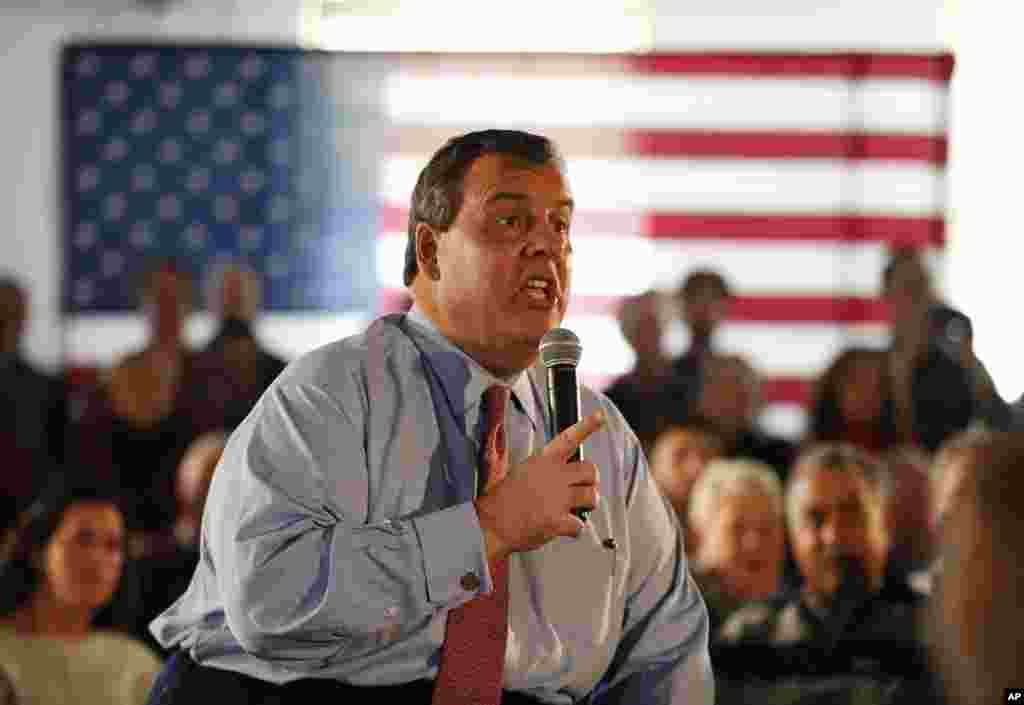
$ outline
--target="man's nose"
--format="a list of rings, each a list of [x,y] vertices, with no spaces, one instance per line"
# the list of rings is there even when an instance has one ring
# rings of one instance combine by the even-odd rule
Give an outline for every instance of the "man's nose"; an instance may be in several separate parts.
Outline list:
[[[828,520],[822,526],[820,532],[820,538],[822,543],[826,546],[833,546],[839,544],[841,539],[839,528],[834,520]]]
[[[529,233],[528,241],[531,254],[546,252],[553,255],[563,256],[567,253],[569,241],[567,233],[563,232],[558,221],[549,214],[545,213],[533,219],[534,224]]]
[[[753,554],[758,553],[762,545],[762,540],[761,533],[756,530],[747,530],[741,537],[741,547],[744,552]]]

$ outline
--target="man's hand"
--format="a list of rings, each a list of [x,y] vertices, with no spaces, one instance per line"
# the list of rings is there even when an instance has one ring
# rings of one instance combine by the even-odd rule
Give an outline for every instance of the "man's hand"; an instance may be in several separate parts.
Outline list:
[[[588,416],[558,435],[538,454],[511,468],[504,479],[486,487],[483,494],[474,502],[485,537],[489,560],[536,548],[559,536],[577,536],[584,527],[583,522],[570,513],[573,508],[598,506],[598,469],[591,461],[568,462],[569,458],[584,440],[605,424],[605,413],[603,409]]]

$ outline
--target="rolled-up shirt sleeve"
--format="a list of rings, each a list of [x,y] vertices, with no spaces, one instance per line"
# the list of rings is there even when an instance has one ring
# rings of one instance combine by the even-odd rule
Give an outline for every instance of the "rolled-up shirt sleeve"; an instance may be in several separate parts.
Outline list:
[[[286,663],[292,668],[316,667],[326,661],[359,657],[376,644],[365,636],[385,626],[403,632],[424,628],[439,608],[458,605],[491,588],[482,534],[472,503],[462,503],[415,518],[366,523],[368,500],[376,480],[368,472],[360,403],[343,404],[315,385],[280,380],[266,393],[254,411],[232,437],[217,472],[209,500],[217,509],[205,522],[228,628],[246,651],[266,659]],[[467,574],[479,575],[479,584],[467,583],[458,579]]]
[[[711,705],[714,701],[714,684],[708,648],[709,621],[705,603],[690,573],[678,524],[650,475],[642,453],[635,446],[630,461],[634,469],[633,484],[628,499],[628,520],[631,551],[630,574],[622,638],[596,700],[600,705],[639,703],[650,705]]]

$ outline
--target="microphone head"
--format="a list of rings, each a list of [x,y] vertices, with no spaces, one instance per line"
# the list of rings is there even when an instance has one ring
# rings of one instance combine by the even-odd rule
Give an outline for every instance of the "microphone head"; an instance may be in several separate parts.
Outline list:
[[[539,346],[541,363],[547,368],[562,365],[577,366],[582,355],[582,346],[577,336],[570,330],[563,328],[553,328],[544,335]]]

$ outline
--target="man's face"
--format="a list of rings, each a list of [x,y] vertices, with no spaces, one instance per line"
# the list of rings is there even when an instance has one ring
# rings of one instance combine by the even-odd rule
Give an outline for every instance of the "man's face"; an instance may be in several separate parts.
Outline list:
[[[718,362],[707,364],[702,377],[702,383],[698,401],[698,410],[701,415],[713,421],[728,433],[738,433],[747,428],[752,422],[756,413],[756,399],[750,373],[743,365],[733,362]]]
[[[922,263],[915,259],[907,259],[894,268],[883,292],[889,307],[893,326],[897,328],[904,326],[920,326],[926,322],[933,299],[929,276]]]
[[[473,163],[464,178],[463,203],[450,231],[434,234],[436,264],[434,273],[427,271],[436,322],[445,335],[492,372],[505,375],[517,373],[535,361],[539,343],[546,332],[560,324],[566,312],[571,284],[571,251],[569,231],[573,205],[567,184],[557,165],[534,166],[500,155],[486,155]],[[420,246],[420,267],[424,268],[424,249]],[[418,231],[421,244],[426,225]]]
[[[162,270],[155,273],[145,296],[144,306],[152,328],[159,335],[170,335],[180,331],[188,314],[189,308],[188,298],[189,294],[187,280],[174,272]]]
[[[880,590],[884,574],[887,543],[880,507],[871,505],[870,491],[863,479],[853,474],[826,469],[812,470],[792,487],[794,503],[791,530],[794,553],[809,594],[826,598],[831,598],[842,584],[845,558],[855,559],[862,568],[869,590]]]
[[[761,491],[753,490],[722,495],[709,527],[705,527],[700,545],[701,566],[716,573],[728,594],[743,600],[765,599],[779,589],[785,550],[784,519],[770,496]]]
[[[663,327],[657,299],[651,296],[642,298],[635,303],[636,309],[634,313],[635,318],[627,328],[627,341],[634,350],[638,358],[657,359],[661,354],[661,344],[663,333]]]
[[[652,469],[655,477],[663,492],[673,505],[680,517],[686,517],[689,498],[694,484],[710,460],[717,458],[721,451],[717,442],[712,436],[697,429],[681,428],[666,433],[657,443],[652,453]]]
[[[702,337],[710,336],[727,314],[728,301],[714,285],[706,284],[698,287],[681,299],[682,314],[693,336]]]
[[[238,269],[228,269],[223,273],[220,300],[221,316],[225,318],[231,317],[246,320],[251,318],[256,307],[254,299],[254,283],[250,281],[248,273]]]
[[[851,362],[841,382],[838,392],[838,402],[843,419],[848,423],[871,423],[876,421],[881,414],[884,391],[884,367],[881,359],[861,358]]]

